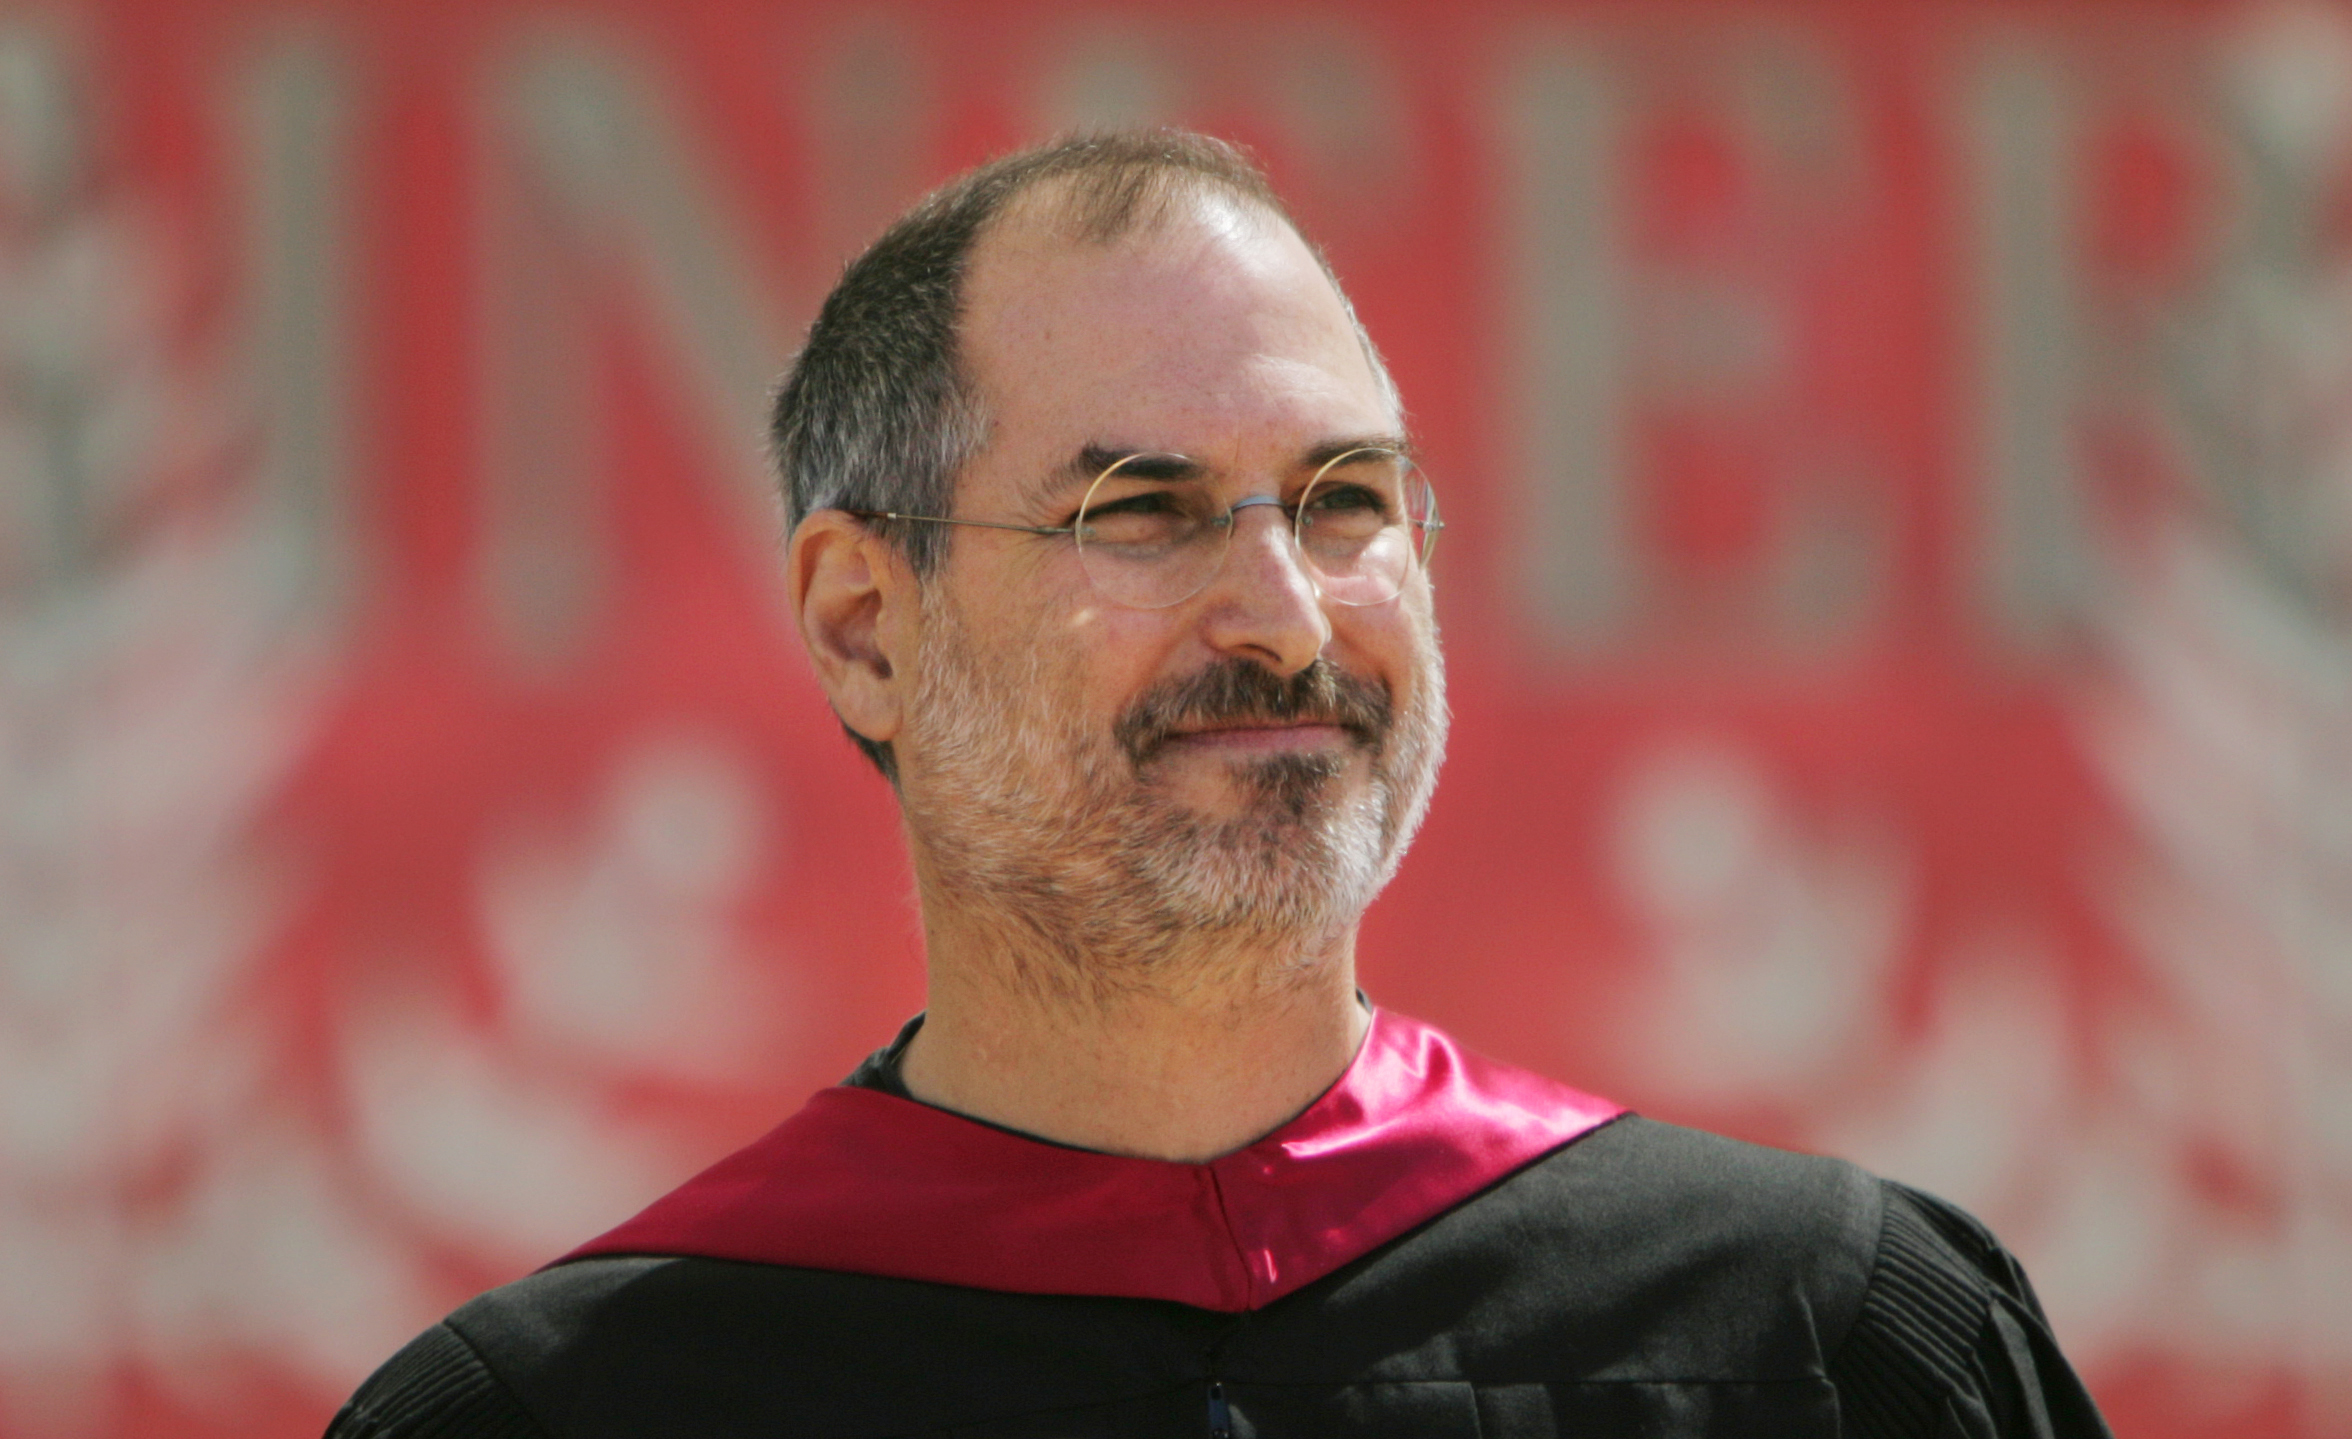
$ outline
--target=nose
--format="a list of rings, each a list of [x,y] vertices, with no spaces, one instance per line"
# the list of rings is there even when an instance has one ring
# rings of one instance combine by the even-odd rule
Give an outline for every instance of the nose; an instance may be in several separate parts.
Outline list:
[[[1332,628],[1319,592],[1305,566],[1285,512],[1278,503],[1245,501],[1235,507],[1230,548],[1221,569],[1200,598],[1204,639],[1221,653],[1247,658],[1285,677],[1311,665],[1331,638]]]

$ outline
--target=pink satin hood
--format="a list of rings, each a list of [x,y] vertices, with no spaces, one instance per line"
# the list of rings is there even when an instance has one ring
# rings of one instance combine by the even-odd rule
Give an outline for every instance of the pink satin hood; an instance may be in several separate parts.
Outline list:
[[[800,1266],[1016,1292],[1156,1298],[1229,1313],[1257,1308],[1316,1280],[1623,1112],[1618,1106],[1463,1050],[1431,1025],[1377,1010],[1364,1045],[1341,1079],[1306,1111],[1257,1142],[1203,1165],[1129,1158],[1043,1143],[879,1091],[838,1086],[820,1092],[782,1125],[566,1258],[624,1254],[682,1255]]]

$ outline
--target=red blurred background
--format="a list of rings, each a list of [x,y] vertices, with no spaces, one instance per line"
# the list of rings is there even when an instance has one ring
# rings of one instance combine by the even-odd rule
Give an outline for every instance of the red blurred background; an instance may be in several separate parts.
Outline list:
[[[2352,10],[2315,4],[1198,5],[1175,11],[1088,3],[116,3],[0,14],[0,1435],[303,1436],[401,1340],[474,1290],[531,1269],[774,1122],[920,1006],[920,952],[890,795],[842,742],[780,621],[777,518],[758,448],[763,395],[841,262],[924,187],[996,151],[1079,123],[1181,121],[1251,144],[1334,259],[1403,386],[1448,507],[1438,578],[1460,717],[1433,821],[1365,938],[1369,990],[1490,1050],[1672,1118],[1851,1157],[1972,1206],[2027,1257],[2064,1341],[2126,1437],[2352,1433]]]

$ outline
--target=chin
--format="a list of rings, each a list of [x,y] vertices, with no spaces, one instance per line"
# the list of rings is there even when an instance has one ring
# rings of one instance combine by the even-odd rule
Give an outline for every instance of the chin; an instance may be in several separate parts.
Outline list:
[[[1318,934],[1353,924],[1395,868],[1394,827],[1386,821],[1387,797],[1375,783],[1343,786],[1354,766],[1349,755],[1325,751],[1274,755],[1230,763],[1226,769],[1238,801],[1233,812],[1215,815],[1171,805],[1150,815],[1131,832],[1130,862],[1159,897],[1164,914],[1187,914],[1195,926],[1265,933]]]

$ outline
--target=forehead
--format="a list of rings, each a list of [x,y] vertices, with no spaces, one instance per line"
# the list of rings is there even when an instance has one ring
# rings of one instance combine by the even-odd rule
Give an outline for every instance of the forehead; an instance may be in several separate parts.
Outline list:
[[[1043,208],[1015,209],[977,246],[965,286],[962,355],[990,413],[990,455],[1017,467],[1056,462],[1087,443],[1175,450],[1222,462],[1253,462],[1263,449],[1305,448],[1330,435],[1384,432],[1397,426],[1339,294],[1304,243],[1284,221],[1256,206],[1214,193],[1178,198],[1164,217],[1105,244],[1074,238]]]

